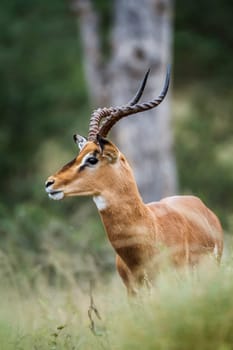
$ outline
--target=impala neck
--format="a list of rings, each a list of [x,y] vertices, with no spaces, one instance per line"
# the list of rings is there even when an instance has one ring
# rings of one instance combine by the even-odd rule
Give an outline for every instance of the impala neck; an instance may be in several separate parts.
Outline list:
[[[143,202],[138,190],[133,174],[127,162],[122,168],[118,169],[116,177],[111,179],[111,183],[102,191],[100,195],[93,198],[96,204],[109,239],[114,248],[117,249],[115,242],[121,239],[135,237],[135,227],[143,226],[143,221],[148,210]]]

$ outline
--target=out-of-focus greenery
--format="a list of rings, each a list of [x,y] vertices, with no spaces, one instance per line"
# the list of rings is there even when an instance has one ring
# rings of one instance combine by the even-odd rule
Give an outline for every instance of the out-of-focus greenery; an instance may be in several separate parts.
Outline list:
[[[176,138],[176,152],[181,190],[185,192],[191,192],[200,196],[220,217],[225,229],[232,232],[233,226],[232,206],[233,180],[233,125],[232,121],[233,109],[233,64],[231,59],[233,52],[233,29],[232,25],[233,15],[233,3],[228,0],[222,2],[205,0],[201,2],[197,1],[186,2],[177,0],[175,10],[175,35],[174,39],[175,61],[174,107]]]
[[[174,47],[175,51],[175,80],[180,84],[191,85],[195,82],[201,85],[205,82],[204,88],[221,93],[226,93],[232,86],[232,82],[233,66],[230,58],[232,54],[233,29],[232,26],[232,15],[233,5],[230,0],[224,0],[220,3],[218,0],[192,1],[186,2],[182,0],[177,0],[175,6],[175,43]]]
[[[81,287],[71,276],[67,276],[66,283],[48,286],[39,272],[36,286],[32,290],[26,279],[18,281],[15,275],[12,281],[1,275],[1,279],[5,284],[10,283],[11,287],[6,295],[1,283],[0,318],[0,339],[1,349],[8,350],[29,350],[33,349],[50,350],[88,350],[92,349],[125,350],[136,349],[157,350],[165,350],[169,349],[178,350],[208,350],[212,349],[221,350],[231,350],[233,342],[233,281],[232,258],[223,264],[220,268],[211,263],[205,262],[203,267],[195,271],[195,277],[184,272],[179,273],[168,269],[161,274],[154,289],[150,293],[146,292],[140,298],[132,300],[130,304],[121,289],[116,287],[120,282],[114,280],[106,286],[96,285],[92,291],[95,306],[102,319],[97,318],[93,309],[92,314],[93,326],[90,330],[91,323],[87,313],[90,305],[90,296],[87,286]],[[9,261],[8,271],[12,265]],[[73,270],[67,270],[68,274]]]
[[[49,201],[44,191],[44,180],[66,162],[73,158],[77,151],[71,139],[74,133],[86,134],[90,112],[82,66],[82,50],[75,17],[71,13],[68,1],[42,1],[2,0],[0,7],[0,71],[1,77],[0,94],[1,122],[0,133],[0,180],[1,186],[0,209],[0,250],[13,256],[17,268],[23,267],[33,279],[31,267],[44,269],[50,279],[53,274],[50,258],[50,252],[61,254],[65,251],[78,262],[77,275],[82,273],[83,265],[91,271],[93,265],[100,264],[101,271],[105,271],[107,266],[113,267],[113,258],[97,214],[90,200],[78,199],[68,199],[58,203]],[[179,0],[175,4],[174,60],[174,112],[175,146],[180,182],[180,192],[193,193],[201,196],[210,207],[220,215],[226,229],[231,230],[233,226],[232,204],[233,182],[233,164],[232,160],[233,142],[233,125],[231,118],[233,111],[233,95],[232,82],[233,70],[232,55],[233,29],[231,21],[233,10],[231,1],[220,1],[186,2]],[[103,24],[101,28],[106,57],[109,52],[109,30],[111,29],[110,2],[94,0],[96,8],[102,14]]]
[[[80,117],[87,106],[87,102],[81,64],[80,43],[77,39],[75,22],[70,15],[69,9],[62,0],[55,3],[39,1],[26,1],[14,0],[10,2],[4,0],[1,4],[0,24],[1,28],[1,51],[0,60],[1,82],[1,129],[0,133],[1,179],[2,190],[1,197],[5,203],[10,204],[30,200],[34,197],[37,201],[43,198],[37,175],[46,166],[42,163],[46,159],[42,159],[43,147],[47,147],[46,152],[47,160],[53,162],[53,158],[59,154],[59,149],[52,148],[54,140],[56,146],[59,136],[59,145],[61,149],[65,148],[66,139],[74,128],[81,128]]]

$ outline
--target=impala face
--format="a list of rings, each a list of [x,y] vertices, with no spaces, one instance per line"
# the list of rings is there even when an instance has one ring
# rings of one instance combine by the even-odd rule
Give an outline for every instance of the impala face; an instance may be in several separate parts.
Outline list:
[[[99,138],[97,142],[88,141],[84,138],[76,134],[74,138],[80,149],[80,152],[77,157],[68,163],[53,175],[48,178],[45,184],[45,189],[51,199],[59,200],[67,196],[97,196],[101,194],[106,184],[105,180],[107,173],[110,177],[112,172],[115,172],[114,165],[117,161],[119,156],[119,151],[113,144],[105,139]]]

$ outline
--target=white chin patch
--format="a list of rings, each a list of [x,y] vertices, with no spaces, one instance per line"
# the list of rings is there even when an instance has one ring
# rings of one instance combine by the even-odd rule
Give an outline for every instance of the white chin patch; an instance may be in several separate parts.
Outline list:
[[[60,200],[64,197],[64,193],[62,191],[59,191],[55,192],[49,193],[49,198],[53,199],[54,200]]]
[[[107,204],[105,198],[100,195],[98,196],[93,196],[93,201],[94,201],[96,205],[98,210],[101,211],[106,209],[107,208]]]

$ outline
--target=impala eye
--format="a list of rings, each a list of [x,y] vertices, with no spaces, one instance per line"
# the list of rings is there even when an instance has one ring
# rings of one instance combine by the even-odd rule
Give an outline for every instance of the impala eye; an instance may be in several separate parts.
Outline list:
[[[94,157],[89,157],[86,161],[86,163],[93,165],[95,165],[98,161],[98,159]]]

